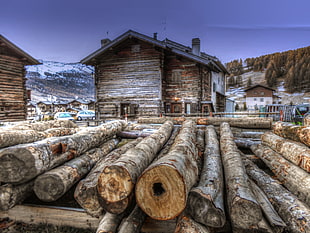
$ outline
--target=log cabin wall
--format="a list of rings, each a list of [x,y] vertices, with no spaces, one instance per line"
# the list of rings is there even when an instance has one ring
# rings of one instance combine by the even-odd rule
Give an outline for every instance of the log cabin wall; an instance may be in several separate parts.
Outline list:
[[[4,47],[0,46],[0,121],[16,121],[25,120],[27,115],[26,100],[25,73],[24,64],[22,60],[14,55]]]
[[[195,62],[180,56],[173,54],[167,54],[165,57],[165,73],[163,81],[163,100],[165,107],[165,113],[169,115],[169,113],[184,113],[188,115],[197,113],[201,112],[201,101],[211,101],[210,76],[210,72],[206,67]]]
[[[162,54],[161,50],[148,43],[132,38],[128,38],[124,42],[110,50],[97,60],[95,80],[97,104],[97,113],[100,119],[107,118],[124,117],[125,115],[132,116],[158,115],[160,110],[161,102],[161,90],[162,68],[161,69]]]

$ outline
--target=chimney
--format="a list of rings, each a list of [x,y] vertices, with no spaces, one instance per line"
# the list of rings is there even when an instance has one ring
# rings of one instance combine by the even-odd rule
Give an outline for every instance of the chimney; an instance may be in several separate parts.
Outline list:
[[[157,40],[157,34],[159,33],[156,32],[154,33],[153,34],[153,39]]]
[[[195,55],[200,56],[200,39],[198,38],[193,38],[192,41],[192,53]]]
[[[107,38],[103,39],[101,41],[101,47],[103,47],[109,43],[111,42],[111,40]]]

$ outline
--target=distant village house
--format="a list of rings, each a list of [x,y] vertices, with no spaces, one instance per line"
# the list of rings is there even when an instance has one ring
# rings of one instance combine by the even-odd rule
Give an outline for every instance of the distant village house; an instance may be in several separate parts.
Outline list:
[[[279,97],[274,94],[275,90],[275,89],[261,85],[258,84],[253,86],[246,89],[245,88],[246,105],[249,111],[250,110],[258,110],[261,108],[271,104],[277,104],[280,102]]]
[[[41,63],[35,59],[8,40],[4,36],[0,35],[0,121],[17,121],[26,120],[27,114],[27,99],[29,98],[25,83],[26,82],[25,73],[25,65],[36,65]]]
[[[111,41],[107,39],[102,40],[102,47],[82,60],[81,63],[95,67],[96,104],[96,111],[98,119],[130,117],[147,116],[174,115],[192,115],[203,114],[207,115],[212,111],[224,111],[225,107],[225,76],[228,72],[218,59],[200,51],[200,40],[196,38],[192,40],[192,47],[188,47],[172,41],[168,39],[161,41],[157,39],[157,34],[151,37],[130,30]]]

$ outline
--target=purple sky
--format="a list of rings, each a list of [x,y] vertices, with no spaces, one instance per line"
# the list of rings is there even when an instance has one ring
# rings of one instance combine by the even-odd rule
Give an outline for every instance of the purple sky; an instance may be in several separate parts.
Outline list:
[[[157,31],[159,40],[167,38],[185,45],[190,46],[192,37],[201,37],[201,50],[217,57],[224,63],[234,59],[251,57],[303,47],[310,46],[310,0],[155,0],[28,0],[2,0],[0,7],[0,33],[12,42],[37,59],[68,62],[77,62],[99,48],[101,38],[107,38],[113,39],[130,29],[151,36]]]

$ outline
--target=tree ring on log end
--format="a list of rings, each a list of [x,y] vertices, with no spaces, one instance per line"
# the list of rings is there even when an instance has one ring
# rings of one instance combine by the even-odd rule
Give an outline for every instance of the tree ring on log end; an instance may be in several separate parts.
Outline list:
[[[231,208],[230,206],[231,215],[230,213],[232,224],[237,228],[247,229],[256,224],[262,219],[262,212],[260,211],[256,211],[261,208],[258,204],[240,197],[237,197],[233,200]]]
[[[99,194],[105,201],[110,202],[117,202],[122,200],[128,197],[132,191],[134,187],[134,185],[131,179],[131,177],[128,171],[123,167],[115,165],[111,165],[113,166],[107,166],[103,171],[99,177],[98,182],[97,189]]]
[[[31,153],[28,149],[22,148],[12,148],[8,149],[5,149],[1,150],[0,155],[0,182],[15,183],[21,183],[25,180],[28,180],[28,177],[32,178],[31,177],[35,176],[35,172],[33,169],[34,165],[35,167],[35,162],[33,157]]]
[[[35,180],[34,189],[34,191],[36,195],[39,199],[43,201],[48,202],[54,201],[60,198],[64,193],[64,188],[65,190],[62,180],[56,175],[46,175],[44,174],[40,176]]]
[[[184,181],[182,177],[176,169],[168,165],[162,164],[146,170],[137,182],[135,191],[137,203],[142,210],[148,215],[152,218],[158,220],[167,220],[172,219],[179,215],[183,211],[186,206],[186,202],[187,200]]]

